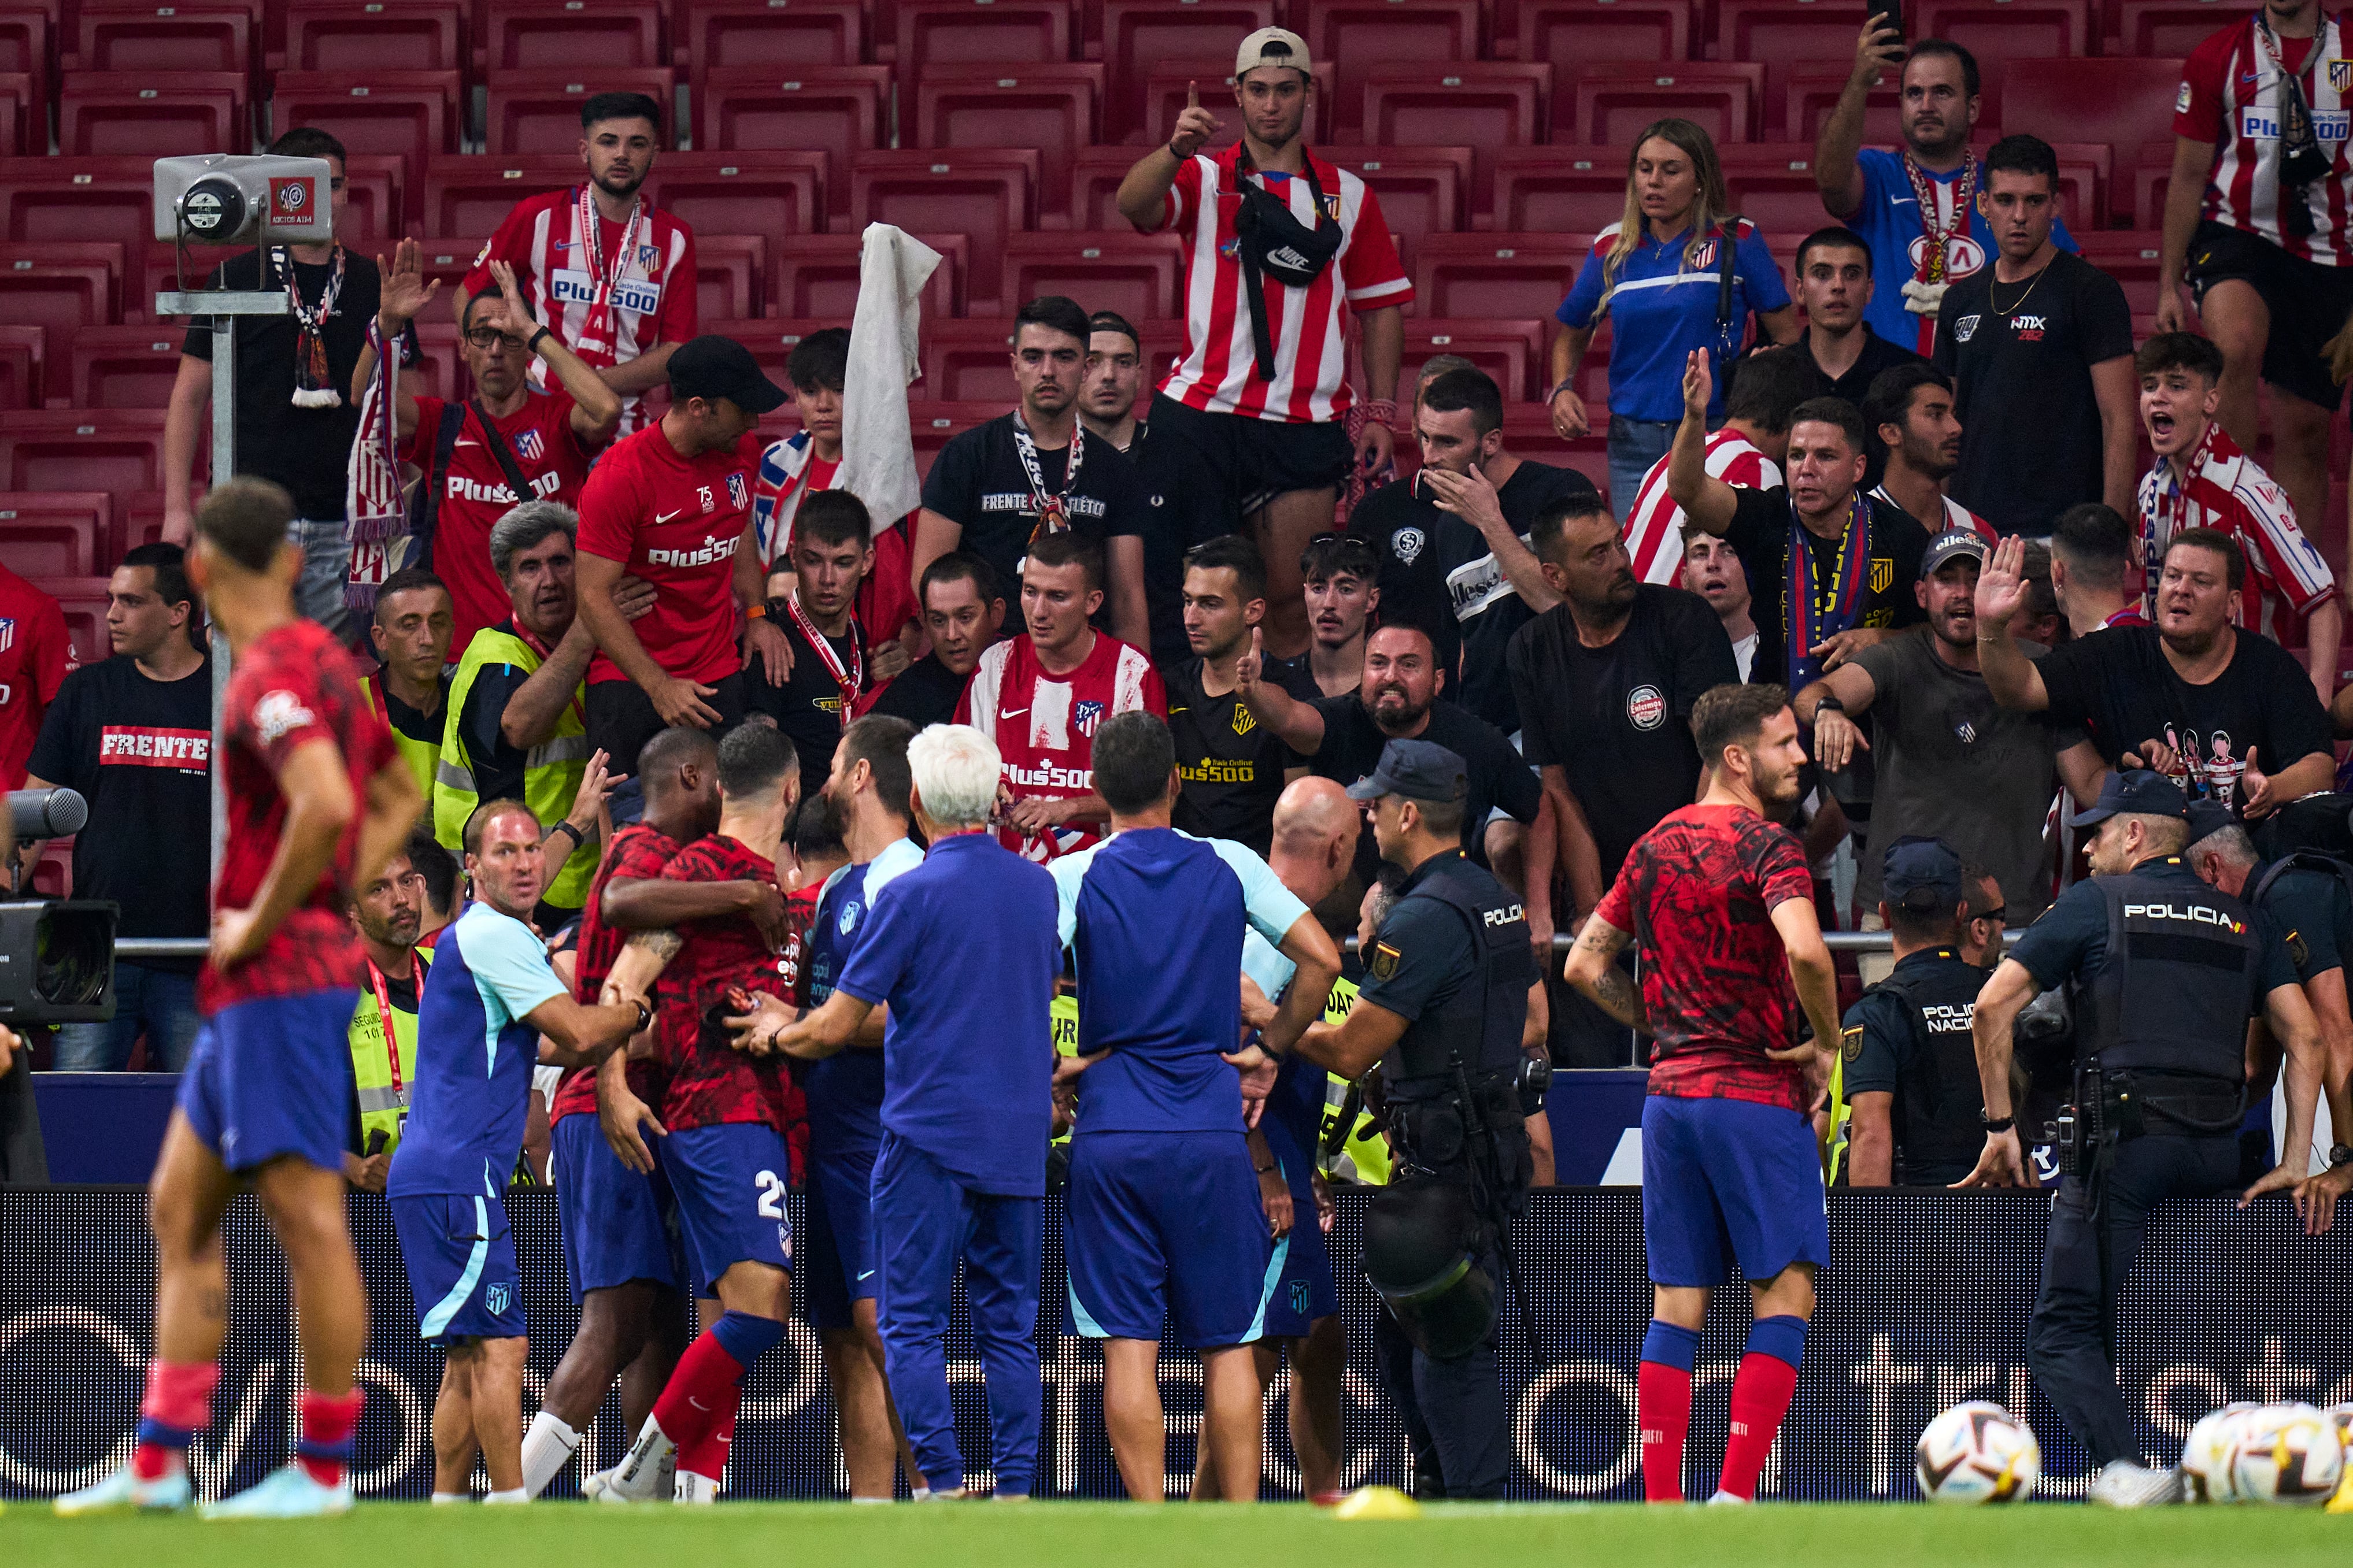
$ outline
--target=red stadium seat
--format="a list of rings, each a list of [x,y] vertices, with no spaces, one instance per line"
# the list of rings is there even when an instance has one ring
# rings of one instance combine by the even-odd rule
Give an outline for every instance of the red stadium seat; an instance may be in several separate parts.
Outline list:
[[[56,23],[55,7],[34,0],[30,4],[0,7],[0,68],[20,94],[21,147],[46,153],[48,85],[54,68],[51,47]]]
[[[1480,317],[1535,320],[1547,319],[1567,296],[1591,242],[1591,235],[1501,234],[1431,236],[1423,239],[1416,263],[1416,314],[1440,319]]]
[[[860,64],[866,58],[866,6],[861,0],[680,0],[673,35],[679,57],[674,63],[690,68],[691,93],[701,93],[704,73],[722,68],[788,66],[799,70]]]
[[[1555,72],[1559,80],[1552,119],[1555,141],[1605,146],[1630,146],[1643,127],[1662,117],[1676,116],[1691,119],[1707,130],[1719,146],[1754,139],[1766,68],[1755,63],[1671,64],[1651,71],[1630,70],[1623,61],[1576,65]]]
[[[1735,144],[1718,149],[1733,208],[1769,235],[1785,235],[1797,239],[1833,221],[1823,206],[1814,179],[1811,145],[1791,142]]]
[[[914,146],[932,149],[1035,148],[1039,155],[1041,215],[1059,227],[1071,223],[1068,194],[1073,156],[1078,149],[1097,144],[1104,67],[1099,64],[953,65],[928,63],[923,68],[915,97]]]
[[[694,247],[698,277],[698,320],[704,333],[713,330],[709,323],[714,319],[745,319],[760,315],[767,270],[767,242],[765,236],[697,235]]]
[[[33,140],[36,109],[45,98],[32,75],[16,73],[0,73],[0,156],[12,157],[26,153]],[[47,127],[45,111],[41,111],[38,125],[41,140],[46,142]]]
[[[463,355],[457,325],[447,311],[434,310],[415,321],[423,358],[402,370],[403,386],[413,394],[451,400],[472,395],[473,388]]]
[[[111,656],[111,647],[105,622],[110,600],[110,578],[101,576],[30,577],[33,586],[58,600],[78,662],[85,664],[100,662]]]
[[[1313,59],[1332,61],[1339,68],[1330,123],[1335,140],[1366,140],[1364,91],[1372,67],[1395,64],[1426,66],[1443,61],[1478,61],[1481,58],[1481,0],[1307,0],[1303,16],[1294,10],[1293,24],[1306,38]],[[1466,139],[1455,133],[1441,138],[1451,145]],[[1230,59],[1232,45],[1224,51]]]
[[[1788,70],[1778,110],[1769,104],[1767,117],[1777,110],[1781,116],[1778,131],[1787,139],[1812,143],[1837,104],[1850,73],[1848,67],[1811,66]],[[1892,70],[1867,93],[1864,124],[1864,145],[1891,147],[1900,142],[1898,113],[1900,88]],[[1976,129],[1981,141],[1994,125],[1990,99],[1981,101],[1981,118]]]
[[[655,202],[702,234],[743,234],[781,237],[812,234],[824,226],[825,156],[816,152],[773,152],[663,153],[648,183]]]
[[[1008,402],[911,402],[909,409],[914,451],[919,470],[927,475],[930,466],[948,441],[965,431],[1002,416],[1010,410]]]
[[[186,329],[185,317],[159,317],[153,309],[158,293],[175,290],[202,289],[224,261],[239,253],[242,247],[190,247],[184,273],[175,246],[155,243],[141,253],[142,260],[121,275],[121,306],[118,318],[124,325],[162,321],[176,333]],[[90,248],[110,252],[117,251],[119,247],[107,246]]]
[[[271,108],[273,124],[311,126],[335,134],[350,153],[402,157],[412,175],[422,169],[425,160],[458,153],[462,81],[458,71],[371,71],[359,82],[343,71],[301,72],[288,70],[277,74]]]
[[[1179,241],[1170,235],[1144,235],[1125,230],[1108,232],[1053,232],[1011,235],[1005,240],[1005,303],[1015,306],[1044,295],[1063,294],[1080,301],[1089,311],[1110,309],[1134,321],[1181,315]]]
[[[401,159],[372,154],[350,154],[345,161],[347,208],[337,231],[347,242],[385,247],[401,233],[406,189],[406,171]]]
[[[580,107],[591,97],[606,91],[636,91],[667,106],[675,97],[675,78],[670,68],[626,68],[605,67],[584,68],[576,67],[493,72],[488,78],[484,150],[499,157],[575,152],[581,140]],[[658,138],[658,145],[670,145],[670,136]]]
[[[1720,62],[1751,62],[1764,67],[1766,96],[1780,97],[1792,70],[1826,61],[1850,61],[1865,16],[1864,5],[1844,3],[1789,4],[1788,0],[1717,0],[1708,58]]]
[[[2129,57],[2178,58],[2185,57],[2216,31],[2243,20],[2255,7],[2232,0],[2122,0],[2116,7],[2117,30],[2116,47],[2108,52]]]
[[[46,335],[40,359],[46,364],[62,364],[71,332],[82,327],[113,324],[119,310],[119,259],[112,246],[53,244],[0,245],[0,323],[41,329]]]
[[[797,150],[822,152],[828,158],[827,185],[835,213],[847,216],[849,159],[855,154],[884,144],[889,121],[890,67],[860,65],[812,67],[763,64],[713,68],[705,73],[693,92],[696,148],[706,151]]]
[[[1544,356],[1547,325],[1543,320],[1447,320],[1409,316],[1406,318],[1402,370],[1407,378],[1416,375],[1421,363],[1436,354],[1454,354],[1469,359],[1496,381],[1507,405],[1540,397],[1548,385]]]
[[[1162,66],[1210,62],[1218,68],[1200,79],[1208,101],[1224,117],[1232,100],[1219,86],[1229,78],[1238,40],[1276,21],[1275,0],[1188,0],[1175,5],[1165,0],[1102,0],[1102,58],[1109,70],[1108,97],[1105,103],[1106,132],[1113,139],[1140,144],[1166,140],[1172,122],[1151,117],[1156,100],[1145,98],[1147,79]]]
[[[1493,226],[1504,232],[1596,232],[1622,217],[1628,178],[1629,149],[1555,146],[1544,148],[1504,149],[1497,153],[1492,210]]]
[[[2110,188],[2110,216],[2112,220],[2126,222],[2146,228],[2161,226],[2164,204],[2168,191],[2175,145],[2171,141],[2144,145],[2132,159],[2127,190],[2122,172]],[[2120,160],[2127,156],[2130,150],[2116,149],[2116,156]]]
[[[2111,149],[2103,143],[2052,143],[2060,168],[2059,191],[2062,201],[2061,216],[2072,231],[2078,227],[2102,229],[2108,226],[2110,194],[2114,189]]]
[[[97,414],[71,409],[18,413],[0,424],[0,489],[25,490],[103,489],[115,494],[162,488],[163,411],[121,410]]]
[[[790,391],[790,384],[786,375],[786,364],[793,349],[807,335],[823,329],[848,323],[818,320],[778,320],[767,318],[720,319],[704,318],[700,324],[702,333],[725,336],[744,345],[772,381]]]
[[[925,72],[934,67],[970,64],[1044,64],[1068,62],[1076,58],[1071,0],[897,0],[894,38],[901,97],[909,98]]]
[[[1473,182],[1465,188],[1482,196],[1492,188],[1494,154],[1503,148],[1535,144],[1544,142],[1544,115],[1552,93],[1552,68],[1547,64],[1452,62],[1425,66],[1388,64],[1366,71],[1362,128],[1366,141],[1385,147],[1468,146],[1474,153]]]
[[[2051,142],[2105,142],[2114,148],[2133,148],[2172,138],[2172,113],[2184,64],[2179,58],[2009,60],[1999,74],[2002,80],[2001,129],[2007,133],[2032,133]]]
[[[59,100],[59,148],[65,155],[162,157],[205,153],[246,152],[252,143],[246,113],[244,73],[174,72],[163,76],[149,72],[65,72]]]
[[[661,7],[623,0],[482,0],[481,66],[490,72],[554,67],[591,71],[619,68],[654,68],[666,64],[660,39]]]
[[[1214,153],[1230,145],[1239,135],[1239,116],[1227,79],[1230,76],[1231,59],[1181,59],[1158,62],[1144,78],[1140,105],[1143,124],[1158,128],[1163,142],[1187,103],[1188,91],[1198,89],[1205,105],[1213,108],[1224,123],[1224,130],[1206,148]],[[1330,140],[1336,69],[1330,61],[1315,61],[1313,71],[1314,89],[1307,108],[1304,134],[1312,146]],[[1130,104],[1125,111],[1135,114],[1138,106]],[[1106,103],[1105,115],[1111,116],[1113,106]],[[1141,153],[1131,152],[1131,162]]]
[[[1691,55],[1691,0],[1501,0],[1497,14],[1498,33],[1510,28],[1517,59],[1562,63],[1616,59],[1649,63],[1686,60]]]
[[[1566,440],[1554,431],[1548,411],[1541,405],[1507,405],[1504,428],[1506,447],[1517,456],[1581,471],[1613,505],[1626,504],[1609,497],[1607,437],[1593,435]]]
[[[1916,36],[1949,38],[1972,51],[1985,75],[1993,75],[2010,59],[2079,57],[2095,52],[2098,31],[2090,0],[1922,0],[1914,25]]]
[[[436,157],[427,165],[410,216],[412,227],[421,234],[488,238],[517,203],[547,191],[576,184],[584,175],[577,151],[565,154],[532,157],[501,157],[469,154]]]
[[[47,330],[36,325],[0,324],[0,412],[42,407],[44,398]]]
[[[65,388],[74,409],[161,409],[166,406],[181,364],[182,329],[176,321],[123,326],[96,326],[76,329],[71,334]]]
[[[227,72],[250,76],[255,31],[251,10],[242,4],[179,3],[80,6],[76,53],[67,64],[69,71],[148,72],[163,87],[162,74]]]
[[[1003,250],[1007,237],[1033,226],[1040,159],[1035,151],[1003,149],[961,149],[951,152],[904,151],[865,153],[853,160],[850,211],[856,223],[887,222],[912,232],[960,233],[969,237],[971,266],[964,279],[967,309],[993,313],[1000,308]]]
[[[2076,234],[2084,258],[2118,281],[2134,313],[2153,316],[2158,300],[2158,280],[2161,242],[2159,231],[2150,229],[2131,231],[2087,232]]]
[[[802,237],[771,252],[767,303],[770,312],[780,318],[829,320],[847,324],[854,314],[859,285],[862,239],[859,234]],[[965,235],[922,233],[915,236],[944,257],[926,285],[922,299],[923,318],[926,322],[948,320],[963,309],[962,279],[970,246]]]
[[[420,259],[423,277],[441,279],[441,300],[450,298],[472,268],[486,236],[434,237],[419,235]],[[448,320],[448,312],[438,304],[429,315]],[[454,339],[455,322],[449,321],[449,328]]]
[[[1138,157],[1138,150],[1129,146],[1081,147],[1073,158],[1070,187],[1071,221],[1075,227],[1111,231],[1126,225],[1126,219],[1119,214],[1114,199],[1117,188]]]
[[[1369,147],[1326,145],[1316,150],[1343,168],[1357,174],[1373,191],[1409,269],[1415,248],[1425,235],[1455,233],[1468,230],[1466,201],[1475,185],[1471,148],[1406,143]]]
[[[104,492],[0,492],[0,555],[22,576],[53,578],[83,578],[109,570],[112,557],[114,499]]]
[[[118,532],[124,551],[143,544],[162,542],[164,515],[164,497],[158,491],[135,492],[127,497],[113,497]],[[204,477],[200,472],[192,485],[192,499],[200,499],[205,488]]]
[[[1011,405],[1018,393],[1009,361],[1016,328],[1011,317],[989,319],[967,319],[924,323],[921,355],[923,374],[918,385],[926,399],[996,405],[1001,409]]]
[[[473,6],[459,0],[290,0],[285,17],[284,68],[305,72],[401,70],[434,71],[464,70],[470,62],[465,48],[465,18]]]

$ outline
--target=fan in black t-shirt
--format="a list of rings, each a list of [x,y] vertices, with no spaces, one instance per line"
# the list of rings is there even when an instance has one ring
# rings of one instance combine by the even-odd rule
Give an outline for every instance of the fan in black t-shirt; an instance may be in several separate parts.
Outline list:
[[[922,576],[920,595],[923,624],[933,651],[871,696],[867,711],[902,718],[921,729],[935,723],[953,723],[958,703],[982,653],[996,640],[1007,609],[991,569],[979,556],[954,551],[931,563]]]
[[[1172,825],[1196,836],[1231,838],[1264,856],[1271,846],[1272,812],[1292,771],[1306,762],[1243,701],[1238,669],[1265,610],[1266,574],[1258,552],[1246,539],[1231,534],[1204,542],[1189,553],[1181,589],[1187,641],[1197,656],[1163,671],[1181,787]],[[1261,659],[1261,678],[1301,703],[1322,696],[1303,667]]]
[[[767,616],[785,633],[793,653],[793,665],[783,685],[772,684],[756,663],[747,673],[745,701],[749,710],[769,714],[796,748],[806,798],[824,790],[833,755],[868,676],[865,639],[852,609],[859,586],[873,564],[870,521],[864,505],[849,490],[828,489],[806,497],[796,517],[790,563],[771,575]]]
[[[2084,724],[2109,764],[2147,766],[2171,776],[2192,800],[2212,799],[2245,815],[2328,787],[2335,770],[2330,721],[2306,676],[2292,657],[2266,638],[2232,626],[2244,566],[2232,540],[2208,530],[2188,530],[2175,535],[2165,555],[2158,593],[2158,626],[2109,627],[2062,646],[2039,661],[2028,660],[2010,636],[2010,623],[2025,603],[2022,538],[2005,539],[1978,581],[1977,602],[1980,667],[1989,689],[2004,706],[2051,712],[2060,722]]]

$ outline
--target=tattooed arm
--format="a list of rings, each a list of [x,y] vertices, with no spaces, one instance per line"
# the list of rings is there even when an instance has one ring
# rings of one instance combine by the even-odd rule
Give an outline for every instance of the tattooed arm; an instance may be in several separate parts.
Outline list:
[[[1641,1033],[1648,1033],[1648,1023],[1641,994],[1629,975],[1613,962],[1630,940],[1631,935],[1609,924],[1597,914],[1589,917],[1574,944],[1565,969],[1565,980],[1612,1017]]]
[[[654,986],[669,963],[683,946],[683,937],[671,929],[639,931],[631,936],[603,983],[601,1000],[636,999],[650,1001]]]

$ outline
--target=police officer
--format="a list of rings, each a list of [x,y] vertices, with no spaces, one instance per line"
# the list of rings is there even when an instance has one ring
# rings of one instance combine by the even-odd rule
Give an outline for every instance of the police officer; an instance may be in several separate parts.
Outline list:
[[[1883,856],[1882,917],[1893,937],[1894,965],[1886,978],[1869,988],[1843,1017],[1839,1087],[1852,1110],[1845,1155],[1851,1186],[1947,1186],[1969,1173],[1982,1141],[1981,1101],[1970,1022],[1987,973],[1962,955],[1963,930],[1968,916],[1961,859],[1944,840],[1906,836],[1891,844]]]
[[[2353,1040],[2353,1016],[2348,1016],[2346,970],[2353,942],[2353,868],[2336,857],[2304,849],[2266,860],[2240,820],[2218,802],[2201,801],[2189,806],[2186,861],[2204,882],[2253,905],[2265,916],[2284,943],[2325,1039]],[[2343,1068],[2339,1063],[2326,1086],[2336,1139],[2331,1163],[2353,1163]],[[2242,1136],[2242,1176],[2254,1181],[2274,1164],[2268,1126],[2259,1122]],[[2269,1054],[2254,1092],[2265,1096],[2279,1058]],[[2323,795],[2313,802],[2332,804],[2340,820],[2346,805],[2342,796]],[[2276,819],[2265,826],[2275,849],[2282,835]],[[2294,1163],[2292,1152],[2283,1145],[2276,1164]]]
[[[383,1193],[392,1153],[403,1131],[416,1072],[418,996],[430,956],[417,943],[424,910],[424,879],[405,854],[395,854],[374,880],[353,896],[348,912],[362,942],[365,960],[358,1002],[347,1030],[353,1070],[350,1145],[343,1159],[347,1180],[363,1190]]]
[[[2303,1072],[2291,1069],[2290,1143],[2308,1141],[2322,1041],[2284,945],[2269,921],[2238,899],[2201,882],[2182,858],[2189,833],[2183,792],[2161,774],[2137,770],[2113,774],[2080,823],[2097,825],[2089,850],[2094,879],[2069,888],[2020,939],[1978,995],[1973,1025],[1987,1137],[1967,1185],[2021,1185],[2027,1181],[2010,1095],[2011,1026],[2020,1011],[2036,994],[2065,982],[2075,1011],[2076,1087],[2064,1177],[2051,1215],[2042,1288],[2030,1322],[2029,1360],[2041,1387],[2099,1466],[2089,1494],[2094,1503],[2133,1508],[2179,1500],[2178,1471],[2143,1466],[2110,1351],[2115,1304],[2141,1243],[2149,1206],[2165,1198],[2210,1196],[2236,1184],[2246,1021],[2261,1015]],[[2295,1184],[2279,1170],[2248,1189],[2246,1198]]]
[[[1405,1421],[1416,1458],[1416,1492],[1452,1499],[1501,1497],[1511,1469],[1507,1416],[1497,1372],[1495,1333],[1505,1276],[1506,1226],[1530,1184],[1532,1162],[1520,1091],[1524,1065],[1542,1045],[1528,1038],[1532,994],[1540,990],[1522,906],[1493,876],[1461,853],[1469,770],[1458,754],[1426,741],[1390,740],[1371,776],[1347,791],[1367,804],[1380,855],[1407,874],[1365,957],[1366,980],[1345,1022],[1310,1026],[1296,1049],[1348,1080],[1378,1062],[1399,1170],[1366,1211],[1365,1270],[1388,1309],[1376,1321],[1382,1375]]]

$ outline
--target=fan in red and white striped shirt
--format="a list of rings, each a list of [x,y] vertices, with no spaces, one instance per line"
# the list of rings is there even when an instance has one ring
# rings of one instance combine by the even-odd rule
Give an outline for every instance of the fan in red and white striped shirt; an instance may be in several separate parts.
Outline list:
[[[1623,535],[1639,581],[1671,585],[1678,582],[1683,563],[1683,513],[1668,492],[1667,475],[1671,454],[1659,459],[1645,475],[1624,521]],[[1782,486],[1784,479],[1777,459],[1761,447],[1743,421],[1731,420],[1707,438],[1706,474],[1736,488],[1762,489]],[[1786,427],[1776,445],[1786,447]]]
[[[2348,163],[2342,124],[2353,103],[2353,75],[2347,74],[2348,43],[2341,19],[2319,14],[2317,6],[2306,26],[2316,26],[2316,36],[2290,37],[2250,11],[2200,43],[2186,60],[2173,122],[2177,137],[2214,148],[2215,156],[2201,200],[2201,218],[2265,238],[2292,257],[2339,268],[2353,260],[2353,163]],[[2281,185],[2282,166],[2288,151],[2283,133],[2284,81],[2293,73],[2310,111],[2328,173],[2302,189],[2303,215],[2289,222]],[[2285,205],[2300,205],[2291,190]]]

